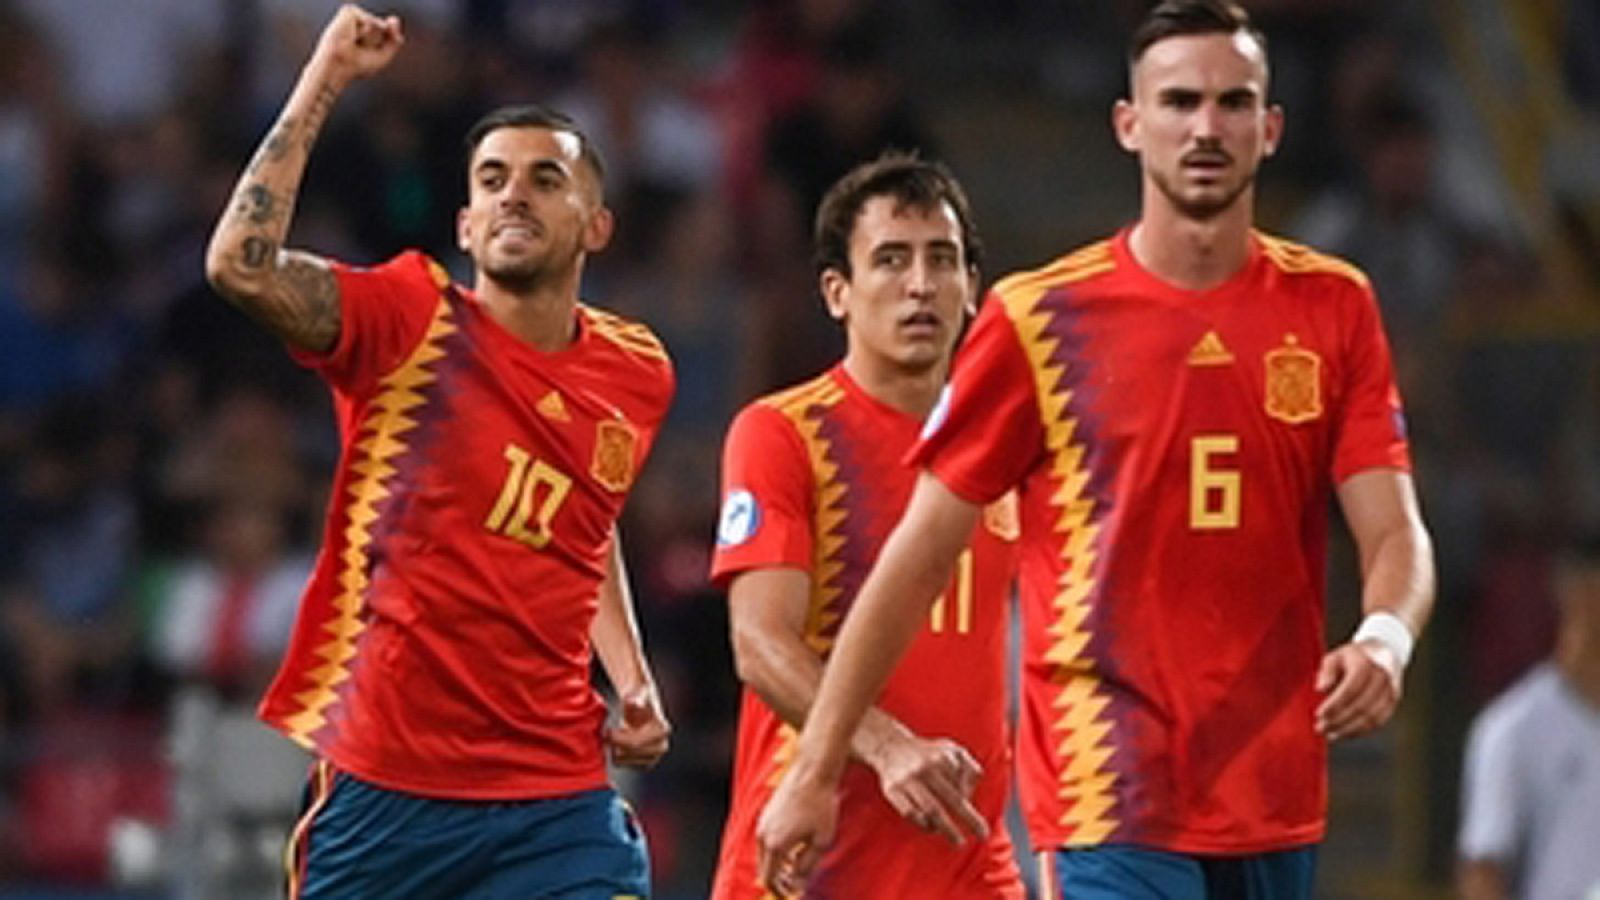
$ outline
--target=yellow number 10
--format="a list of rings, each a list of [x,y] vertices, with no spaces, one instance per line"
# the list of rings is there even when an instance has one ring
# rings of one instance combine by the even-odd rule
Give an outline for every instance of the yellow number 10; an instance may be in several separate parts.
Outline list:
[[[552,537],[551,522],[572,486],[572,478],[541,460],[533,460],[527,450],[509,443],[503,452],[511,467],[497,501],[484,524],[488,530],[509,537],[535,549],[546,547]],[[536,497],[542,485],[548,488],[541,501]],[[531,518],[533,527],[529,528]]]
[[[1191,460],[1190,528],[1197,531],[1233,529],[1239,527],[1242,475],[1238,470],[1219,466],[1215,457],[1237,453],[1239,446],[1238,436],[1229,434],[1195,436],[1192,441]]]

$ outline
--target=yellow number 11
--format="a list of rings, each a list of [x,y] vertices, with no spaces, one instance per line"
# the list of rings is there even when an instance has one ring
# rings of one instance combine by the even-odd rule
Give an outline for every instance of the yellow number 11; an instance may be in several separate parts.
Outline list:
[[[1196,435],[1192,441],[1191,455],[1190,528],[1197,531],[1236,529],[1240,524],[1240,503],[1242,487],[1242,473],[1235,468],[1227,468],[1219,465],[1216,457],[1238,453],[1239,437],[1233,434]]]

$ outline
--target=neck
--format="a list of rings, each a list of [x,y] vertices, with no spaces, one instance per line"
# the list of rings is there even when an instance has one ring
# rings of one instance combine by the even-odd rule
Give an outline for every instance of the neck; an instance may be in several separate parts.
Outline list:
[[[1557,667],[1568,684],[1591,708],[1600,711],[1600,645],[1600,639],[1579,632],[1575,633],[1570,632],[1562,635],[1558,642],[1556,657]]]
[[[846,354],[843,366],[852,379],[870,396],[920,421],[930,413],[944,384],[948,366],[942,364],[923,370],[907,370],[884,361],[867,358],[866,354],[851,351]]]
[[[1130,236],[1130,249],[1141,266],[1167,283],[1189,290],[1207,290],[1223,283],[1242,269],[1248,260],[1250,244],[1252,193],[1248,190],[1238,196],[1230,207],[1211,219],[1199,220],[1184,215],[1162,197],[1154,186],[1147,186],[1142,216]]]
[[[475,295],[490,317],[509,332],[540,351],[551,352],[565,349],[576,337],[577,271],[563,278],[538,280],[527,286],[511,286],[485,275],[480,269],[475,280]]]

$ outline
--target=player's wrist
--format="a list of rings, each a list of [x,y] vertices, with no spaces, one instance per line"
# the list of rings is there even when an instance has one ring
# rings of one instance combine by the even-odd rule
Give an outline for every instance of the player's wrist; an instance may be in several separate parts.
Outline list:
[[[1378,611],[1365,616],[1351,638],[1352,643],[1375,641],[1388,649],[1394,657],[1400,670],[1404,671],[1412,656],[1416,639],[1410,628],[1399,616],[1387,611]]]

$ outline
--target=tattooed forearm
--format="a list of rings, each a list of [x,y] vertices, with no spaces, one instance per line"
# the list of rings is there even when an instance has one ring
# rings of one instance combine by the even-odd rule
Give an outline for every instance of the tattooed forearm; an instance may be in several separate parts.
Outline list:
[[[264,184],[254,184],[247,187],[244,192],[244,213],[250,222],[257,225],[265,225],[272,221],[276,211],[277,204],[273,194]]]
[[[284,250],[297,195],[315,138],[331,112],[346,79],[323,66],[311,65],[296,85],[282,113],[253,156],[215,230],[207,257],[207,277],[218,292],[288,342],[312,350],[330,349],[339,332],[340,315],[337,282],[327,264],[313,256]]]
[[[241,249],[241,261],[246,268],[254,270],[264,268],[274,261],[276,254],[276,243],[258,236],[250,236],[243,241]]]
[[[332,87],[328,85],[323,85],[315,97],[305,125],[305,139],[306,149],[309,154],[311,145],[320,131],[338,97],[338,92]]]
[[[291,116],[284,116],[273,128],[252,159],[247,169],[247,177],[258,175],[263,167],[282,162],[294,146],[293,135],[296,128],[296,119]],[[304,149],[309,155],[310,147],[309,142]]]

